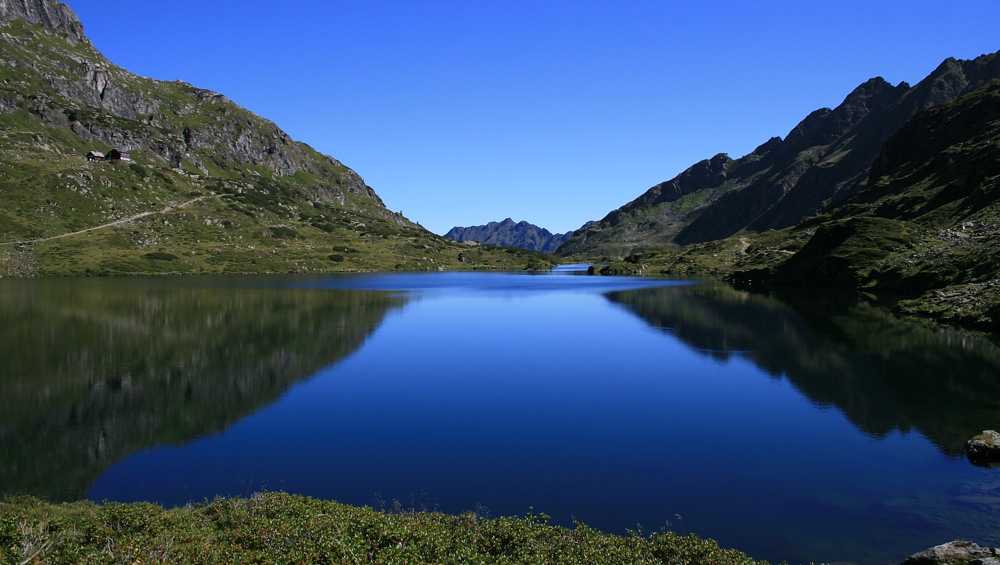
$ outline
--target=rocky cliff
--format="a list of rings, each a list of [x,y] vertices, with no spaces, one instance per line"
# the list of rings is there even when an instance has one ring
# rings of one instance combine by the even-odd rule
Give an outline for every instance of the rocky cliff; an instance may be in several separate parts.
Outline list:
[[[340,173],[318,189],[316,195],[322,201],[344,201],[348,192],[382,202],[357,174],[330,157],[323,156],[293,140],[273,123],[236,105],[222,95],[180,82],[166,83],[140,77],[112,64],[91,47],[75,14],[67,5],[51,0],[0,0],[0,18],[9,24],[0,37],[4,45],[3,63],[18,75],[27,79],[0,91],[0,111],[8,112],[25,107],[40,117],[44,126],[70,129],[83,140],[130,151],[142,150],[175,167],[188,166],[205,175],[243,165],[259,165],[281,177],[298,173],[323,174],[326,168]],[[9,27],[18,20],[37,25],[68,42],[63,45],[32,28]],[[31,39],[22,42],[25,32]]]
[[[522,221],[515,223],[510,217],[500,222],[490,222],[486,225],[466,227],[454,227],[444,236],[457,241],[474,241],[493,245],[515,247],[547,253],[555,252],[562,243],[572,235],[572,233],[558,234],[553,234],[544,228]]]
[[[75,41],[89,43],[83,31],[83,27],[76,14],[68,5],[48,0],[0,0],[0,20],[9,21],[20,19],[31,24],[39,24],[47,28],[61,33],[70,39]]]
[[[870,168],[888,138],[918,112],[975,90],[1000,74],[1000,57],[993,53],[970,61],[946,60],[936,70],[914,87],[904,83],[894,86],[876,77],[855,88],[836,109],[819,109],[806,117],[783,138],[772,138],[747,155],[735,160],[722,154],[696,164],[674,178],[653,187],[587,229],[578,231],[560,251],[565,255],[622,256],[647,246],[696,243],[793,226],[805,217],[818,214],[862,191],[867,185]]]

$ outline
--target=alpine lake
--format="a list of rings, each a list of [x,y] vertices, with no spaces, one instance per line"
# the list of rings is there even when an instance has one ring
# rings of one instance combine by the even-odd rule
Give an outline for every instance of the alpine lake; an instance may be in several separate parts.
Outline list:
[[[899,320],[866,300],[827,293],[751,294],[720,284],[650,278],[588,276],[569,267],[542,274],[449,272],[416,274],[0,280],[0,494],[31,494],[47,500],[150,501],[169,506],[278,490],[392,511],[417,509],[496,516],[546,513],[553,524],[573,527],[575,520],[613,534],[696,533],[770,562],[899,563],[912,553],[958,538],[1000,547],[1000,468],[974,467],[964,455],[965,441],[985,429],[1000,429],[1000,351],[996,337]]]

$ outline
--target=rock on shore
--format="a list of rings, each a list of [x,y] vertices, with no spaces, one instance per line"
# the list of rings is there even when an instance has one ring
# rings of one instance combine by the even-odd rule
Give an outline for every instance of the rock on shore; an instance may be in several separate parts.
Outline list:
[[[966,445],[966,451],[968,459],[975,465],[992,465],[1000,463],[1000,433],[993,430],[984,430],[983,433],[969,440]]]
[[[983,548],[972,542],[957,540],[931,548],[913,555],[906,559],[901,565],[1000,565],[1000,550],[992,548]]]

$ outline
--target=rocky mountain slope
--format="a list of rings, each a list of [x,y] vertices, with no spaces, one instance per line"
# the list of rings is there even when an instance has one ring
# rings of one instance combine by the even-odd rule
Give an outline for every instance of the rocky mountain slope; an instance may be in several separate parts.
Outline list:
[[[462,245],[433,234],[388,209],[361,177],[342,163],[292,139],[275,124],[240,107],[222,95],[179,82],[167,82],[136,76],[111,63],[92,46],[73,10],[56,0],[0,0],[0,275],[238,272],[288,272],[371,269],[506,268],[544,266],[537,255],[508,253],[483,246]],[[88,151],[107,152],[115,148],[129,153],[133,162],[85,161]]]
[[[508,246],[548,253],[555,252],[558,247],[570,237],[573,233],[553,234],[546,229],[524,221],[515,223],[510,217],[501,222],[490,222],[486,225],[466,227],[454,227],[444,236],[457,241],[473,241],[501,246]]]
[[[657,185],[588,228],[578,231],[559,252],[565,255],[621,257],[644,247],[705,242],[737,235],[791,227],[805,217],[820,213],[862,191],[869,181],[869,170],[887,139],[918,112],[967,94],[1000,75],[1000,57],[993,53],[970,61],[947,59],[924,80],[912,87],[905,83],[894,86],[877,77],[857,87],[837,108],[816,110],[800,122],[784,139],[772,138],[747,155],[735,160],[724,153],[697,163],[673,179]]]
[[[795,286],[857,290],[875,294],[894,305],[897,312],[931,317],[950,323],[1000,330],[1000,109],[1000,79],[996,79],[967,94],[919,112],[885,142],[870,167],[864,190],[822,214],[808,218],[790,228],[679,247],[664,247],[633,254],[608,272],[625,270],[673,274],[710,275],[727,278],[747,287]]]

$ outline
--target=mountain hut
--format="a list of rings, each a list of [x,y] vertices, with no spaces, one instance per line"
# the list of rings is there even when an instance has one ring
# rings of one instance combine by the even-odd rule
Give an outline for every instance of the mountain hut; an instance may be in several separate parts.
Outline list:
[[[122,162],[131,163],[132,161],[131,157],[127,152],[123,152],[117,149],[113,149],[105,156],[105,160],[110,161],[118,161]]]

